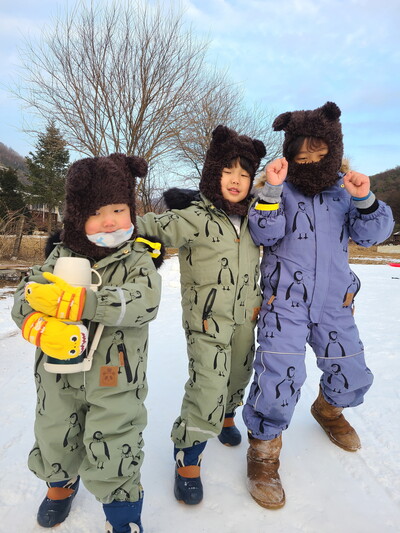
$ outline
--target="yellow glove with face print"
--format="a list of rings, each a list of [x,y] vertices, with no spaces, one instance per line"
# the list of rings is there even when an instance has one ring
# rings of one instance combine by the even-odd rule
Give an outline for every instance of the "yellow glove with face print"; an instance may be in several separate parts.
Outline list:
[[[36,346],[40,347],[45,354],[51,357],[62,360],[71,359],[80,355],[87,348],[88,334],[87,328],[83,325],[61,320],[51,317],[39,312],[33,312],[26,317],[22,326],[22,332],[23,338]]]
[[[25,291],[25,299],[34,310],[39,311],[53,317],[75,321],[80,321],[83,312],[86,296],[86,289],[83,287],[73,287],[59,277],[51,273],[45,272],[43,277],[52,283],[44,284],[32,282],[26,284]]]

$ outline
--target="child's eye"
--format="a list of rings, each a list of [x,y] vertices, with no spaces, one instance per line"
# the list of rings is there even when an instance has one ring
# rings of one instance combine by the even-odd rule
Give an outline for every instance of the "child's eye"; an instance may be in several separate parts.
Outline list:
[[[118,209],[114,210],[115,213],[120,213],[125,211],[125,209],[123,208]]]

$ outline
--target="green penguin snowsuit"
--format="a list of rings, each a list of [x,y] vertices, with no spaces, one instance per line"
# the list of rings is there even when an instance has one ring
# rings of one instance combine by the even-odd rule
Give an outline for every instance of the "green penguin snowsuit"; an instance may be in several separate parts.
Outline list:
[[[143,459],[143,441],[142,434],[147,418],[144,402],[147,392],[146,372],[148,340],[148,324],[157,314],[160,299],[161,279],[144,244],[130,240],[111,254],[91,266],[103,277],[98,292],[88,290],[82,319],[89,330],[89,345],[99,323],[105,325],[90,371],[61,375],[47,372],[43,367],[46,357],[39,347],[36,351],[34,370],[37,390],[35,433],[36,442],[29,456],[29,468],[41,479],[52,482],[70,479],[79,474],[88,490],[104,503],[115,501],[136,501],[141,498],[140,469]],[[24,300],[24,287],[28,281],[46,283],[41,272],[52,272],[57,258],[61,256],[79,256],[63,245],[57,245],[42,267],[33,267],[32,273],[21,282],[16,292],[12,315],[19,328],[32,309]]]
[[[243,217],[239,235],[230,219],[224,211],[218,209],[201,194],[185,209],[172,209],[160,215],[149,213],[137,219],[139,232],[157,236],[165,245],[179,248],[183,325],[186,334],[189,363],[189,379],[186,384],[181,413],[173,425],[172,438],[177,448],[185,448],[219,435],[223,424],[224,415],[234,413],[236,408],[242,404],[243,394],[251,376],[254,351],[254,329],[261,299],[258,283],[259,269],[259,248],[254,245],[249,233],[247,216]]]

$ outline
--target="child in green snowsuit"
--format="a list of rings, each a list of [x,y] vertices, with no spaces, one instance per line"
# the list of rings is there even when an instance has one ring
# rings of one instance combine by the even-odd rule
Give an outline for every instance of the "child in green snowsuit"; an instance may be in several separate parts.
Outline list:
[[[200,476],[200,464],[203,450],[208,439],[217,436],[224,445],[238,445],[242,438],[234,423],[235,410],[242,402],[245,389],[251,376],[254,351],[254,329],[261,301],[258,283],[259,269],[259,249],[254,244],[249,233],[247,214],[250,201],[249,193],[254,176],[265,151],[263,143],[238,134],[225,126],[218,126],[214,131],[207,153],[200,183],[200,193],[173,189],[163,194],[170,210],[160,215],[149,213],[138,219],[139,230],[162,238],[165,245],[179,248],[183,321],[187,342],[189,378],[187,382],[180,415],[173,425],[172,434],[176,467],[174,492],[177,499],[188,504],[197,504],[202,500],[203,492]]]
[[[25,337],[37,346],[34,369],[38,397],[35,424],[35,444],[29,456],[29,467],[36,476],[47,482],[48,492],[39,509],[37,519],[42,527],[50,528],[65,520],[68,515],[81,478],[85,486],[102,503],[106,518],[106,531],[111,533],[142,532],[141,515],[143,492],[140,480],[140,470],[143,459],[143,432],[147,419],[144,401],[147,393],[146,372],[148,340],[148,323],[156,317],[160,299],[161,281],[149,253],[150,241],[136,235],[135,176],[144,177],[147,171],[147,163],[141,158],[114,153],[108,157],[88,158],[77,161],[69,169],[66,180],[66,202],[61,240],[42,266],[36,266],[17,288],[12,315]],[[97,291],[80,287],[73,287],[52,274],[58,258],[86,258],[91,267],[101,276],[102,281]],[[89,347],[99,326],[104,328],[89,371],[75,363],[89,336]],[[71,343],[81,334],[82,345],[71,349]]]

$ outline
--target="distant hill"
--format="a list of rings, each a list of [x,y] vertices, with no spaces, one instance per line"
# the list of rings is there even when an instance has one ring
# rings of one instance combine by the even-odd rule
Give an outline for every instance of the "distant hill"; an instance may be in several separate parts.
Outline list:
[[[390,170],[386,170],[385,172],[379,173],[370,177],[371,181],[371,189],[377,196],[381,200],[387,203],[392,209],[395,221],[396,221],[396,229],[398,230],[400,226],[400,165]]]
[[[25,158],[12,149],[0,142],[0,166],[9,167],[17,170],[21,181],[26,184],[26,176],[28,172],[27,166],[25,162]]]

